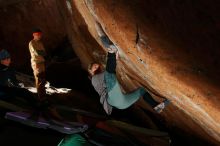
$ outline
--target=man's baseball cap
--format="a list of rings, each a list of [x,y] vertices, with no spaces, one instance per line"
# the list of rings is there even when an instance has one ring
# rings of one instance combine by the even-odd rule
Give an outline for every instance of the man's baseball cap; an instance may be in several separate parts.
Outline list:
[[[34,28],[32,31],[32,33],[42,33],[41,29],[37,28]]]
[[[11,57],[8,51],[4,49],[3,48],[0,52],[0,60],[3,60]]]

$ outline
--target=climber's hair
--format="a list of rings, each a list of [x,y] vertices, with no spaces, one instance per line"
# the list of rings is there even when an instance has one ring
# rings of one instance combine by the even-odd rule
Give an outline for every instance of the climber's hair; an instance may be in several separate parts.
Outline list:
[[[100,64],[97,62],[93,62],[89,64],[87,69],[89,70],[87,71],[91,70],[92,66],[95,64]]]
[[[101,73],[102,71],[103,73],[104,67],[101,63],[97,62],[93,62],[89,64],[87,69],[89,74],[89,78],[91,79],[92,75],[90,71],[91,70],[93,65],[95,64],[99,64],[99,68],[95,71],[94,75],[97,74]]]

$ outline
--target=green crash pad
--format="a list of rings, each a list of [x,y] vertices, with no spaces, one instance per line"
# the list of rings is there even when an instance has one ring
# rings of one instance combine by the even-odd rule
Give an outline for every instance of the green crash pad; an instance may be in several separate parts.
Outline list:
[[[86,139],[79,134],[74,134],[72,135],[62,139],[60,143],[59,142],[58,146],[92,146]]]

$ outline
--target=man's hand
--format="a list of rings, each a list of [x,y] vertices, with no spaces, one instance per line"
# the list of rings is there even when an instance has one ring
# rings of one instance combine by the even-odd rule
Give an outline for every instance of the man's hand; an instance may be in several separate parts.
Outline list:
[[[24,86],[24,84],[22,83],[13,82],[11,79],[8,79],[8,87],[12,87],[23,88]]]
[[[20,83],[18,84],[20,88],[24,88],[24,83]]]

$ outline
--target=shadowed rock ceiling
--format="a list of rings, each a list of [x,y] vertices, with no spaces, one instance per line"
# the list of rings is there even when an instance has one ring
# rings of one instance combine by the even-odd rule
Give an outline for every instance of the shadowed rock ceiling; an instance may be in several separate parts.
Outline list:
[[[21,70],[27,65],[29,65],[29,56],[27,46],[28,42],[31,38],[31,29],[36,26],[42,28],[44,35],[44,42],[49,52],[53,52],[54,48],[67,36],[81,62],[81,66],[86,69],[88,64],[93,61],[105,62],[106,49],[102,45],[95,26],[99,24],[110,39],[119,49],[120,57],[118,61],[117,74],[123,88],[127,92],[141,86],[145,87],[157,100],[161,100],[161,97],[165,97],[171,100],[172,104],[162,113],[160,118],[164,120],[165,125],[170,129],[177,128],[188,134],[196,136],[212,143],[218,145],[220,141],[220,97],[219,82],[220,64],[219,60],[220,54],[219,45],[220,47],[220,2],[215,0],[211,1],[201,0],[190,1],[174,0],[161,1],[149,0],[68,0],[64,1],[60,0],[47,0],[15,1],[1,2],[0,16],[1,18],[1,46],[10,50],[16,67]]]

